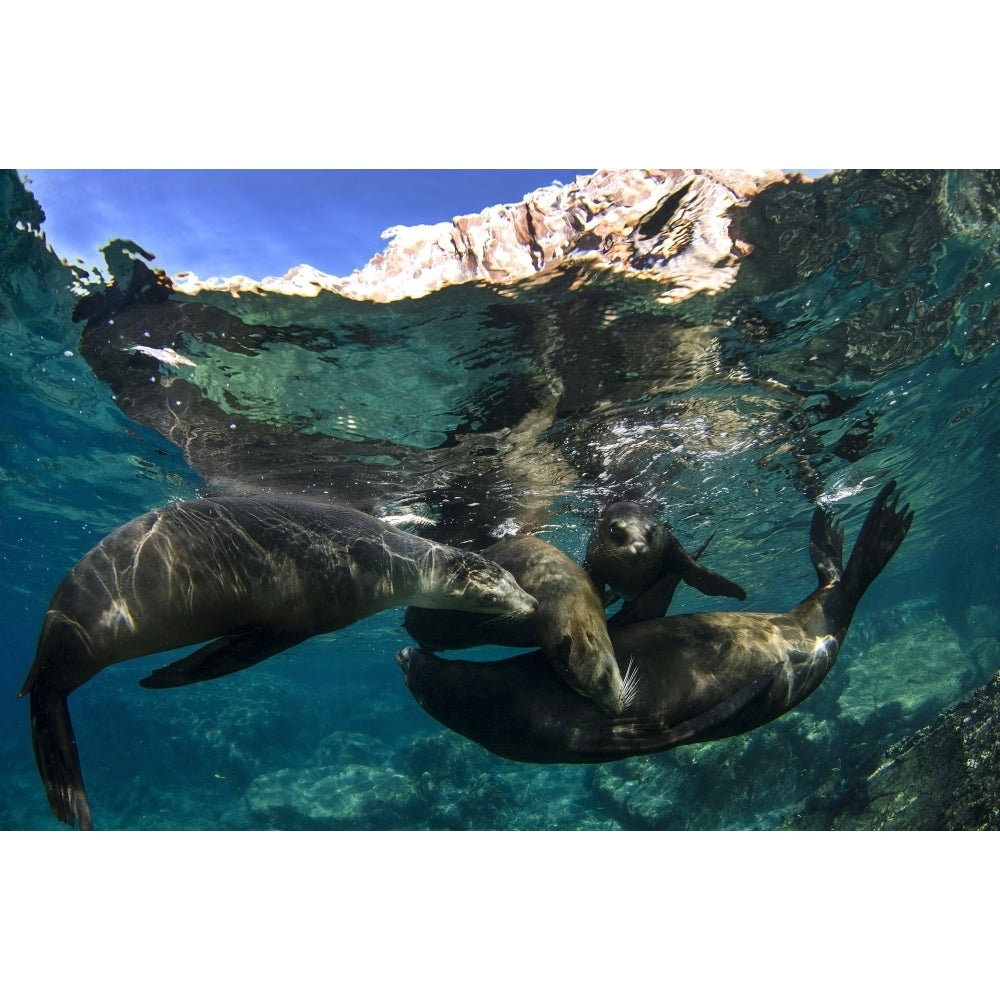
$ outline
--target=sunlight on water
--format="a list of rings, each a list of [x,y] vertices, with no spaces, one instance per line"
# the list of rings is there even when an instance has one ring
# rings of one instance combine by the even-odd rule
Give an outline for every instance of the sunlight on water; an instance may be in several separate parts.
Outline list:
[[[995,222],[988,212],[957,236],[921,202],[898,190],[862,204],[867,188],[859,183],[854,212],[830,224],[839,237],[788,226],[779,263],[762,250],[748,257],[734,287],[693,305],[665,306],[657,285],[578,264],[546,285],[471,285],[388,306],[339,300],[331,293],[300,301],[210,293],[152,304],[108,301],[88,322],[74,320],[73,277],[28,230],[10,229],[0,290],[3,577],[6,688],[15,692],[24,679],[51,591],[74,563],[108,531],[150,508],[218,489],[332,497],[403,516],[443,540],[480,545],[530,527],[581,560],[598,509],[619,496],[653,504],[688,549],[713,535],[706,564],[746,585],[745,610],[785,612],[816,585],[808,542],[813,503],[831,507],[844,526],[848,553],[876,490],[894,478],[917,515],[910,536],[862,603],[834,669],[815,693],[792,713],[744,736],[615,764],[535,766],[503,760],[438,725],[410,697],[392,653],[408,643],[399,608],[302,645],[234,676],[174,691],[145,691],[135,682],[165,657],[105,670],[70,700],[90,796],[102,828],[755,828],[776,826],[821,786],[853,781],[879,753],[988,681],[1000,665],[1000,595],[996,576],[1000,373],[995,292],[1000,283]],[[2,828],[54,828],[32,759],[24,702],[3,701],[0,753],[9,791],[0,807]],[[670,613],[735,608],[682,587]],[[744,222],[750,241],[770,247],[763,214]],[[510,653],[490,647],[467,658],[493,659]],[[812,196],[791,188],[773,195],[792,201]]]

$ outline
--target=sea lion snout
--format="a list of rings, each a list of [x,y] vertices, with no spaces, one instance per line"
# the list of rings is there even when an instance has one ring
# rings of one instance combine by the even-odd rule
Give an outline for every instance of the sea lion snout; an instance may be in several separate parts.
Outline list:
[[[407,646],[397,650],[393,657],[402,669],[404,674],[404,680],[407,676],[412,664],[413,656],[415,652],[415,648],[411,646]]]
[[[591,575],[607,584],[622,597],[631,600],[653,583],[661,571],[662,554],[666,543],[665,529],[650,511],[633,502],[614,502],[605,508],[587,545],[586,565]]]
[[[593,701],[608,714],[619,714],[626,706],[627,699],[624,682],[608,635],[596,635],[588,631],[574,635],[566,634],[559,643],[545,651],[550,661],[569,686],[579,694]]]
[[[610,659],[602,657],[598,660],[594,674],[589,686],[589,692],[579,692],[590,697],[607,714],[616,715],[622,712],[627,706],[629,699],[626,694],[625,687],[617,662],[612,654]]]
[[[421,655],[420,651],[414,646],[406,646],[396,651],[394,657],[402,671],[406,687],[411,690],[418,704],[427,711],[427,700],[426,693],[419,684],[414,681],[420,677],[417,660]]]
[[[532,615],[539,609],[539,601],[532,595],[518,588],[520,595],[523,595],[523,600],[519,603],[523,605],[523,610],[519,609],[511,613],[523,615]]]
[[[434,593],[432,601],[422,606],[500,616],[528,617],[538,610],[538,599],[522,588],[512,573],[491,560],[472,553],[463,553],[464,564],[461,573],[455,575],[447,586]]]

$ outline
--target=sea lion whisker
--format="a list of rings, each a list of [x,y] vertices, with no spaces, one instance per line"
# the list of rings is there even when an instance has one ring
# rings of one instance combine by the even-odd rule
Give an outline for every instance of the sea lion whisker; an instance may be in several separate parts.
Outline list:
[[[414,608],[408,609],[403,623],[409,633],[425,649],[457,649],[480,645],[513,646],[523,648],[540,648],[562,680],[575,692],[598,704],[608,715],[620,712],[621,672],[608,634],[605,613],[598,594],[587,572],[557,547],[533,535],[504,538],[479,553],[512,574],[514,580],[537,604],[527,615],[510,613],[522,609],[498,607],[480,611],[474,616]]]
[[[520,622],[530,617],[532,612],[511,611],[500,614],[487,616],[481,623],[476,626],[477,629],[510,622]]]
[[[638,692],[640,673],[640,669],[637,660],[631,656],[624,675],[621,694],[621,710],[627,710],[633,702]]]
[[[510,612],[495,615],[482,612],[479,612],[464,616],[468,623],[467,628],[470,635],[485,630],[489,630],[508,622],[518,620],[527,616],[520,613]],[[490,644],[488,639],[486,644]]]

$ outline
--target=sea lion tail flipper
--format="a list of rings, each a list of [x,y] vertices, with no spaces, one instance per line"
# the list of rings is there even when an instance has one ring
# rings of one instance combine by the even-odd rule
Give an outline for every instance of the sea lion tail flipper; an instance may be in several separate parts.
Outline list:
[[[70,826],[78,825],[81,830],[93,830],[90,808],[84,785],[77,746],[69,713],[66,694],[52,689],[40,679],[32,687],[29,694],[31,737],[36,762],[50,807],[57,819]]]
[[[173,688],[225,676],[250,667],[309,638],[312,633],[288,633],[266,628],[254,628],[225,636],[201,647],[193,653],[162,668],[156,669],[147,677],[139,681],[140,686],[153,689]]]
[[[810,532],[810,555],[818,577],[820,586],[828,586],[840,580],[843,574],[843,530],[834,523],[829,512],[821,506],[816,506],[813,513]]]
[[[913,521],[914,512],[909,510],[908,504],[897,510],[899,496],[896,492],[897,482],[893,480],[886,484],[875,499],[863,524],[843,575],[843,588],[848,599],[856,603],[887,564],[905,537]]]

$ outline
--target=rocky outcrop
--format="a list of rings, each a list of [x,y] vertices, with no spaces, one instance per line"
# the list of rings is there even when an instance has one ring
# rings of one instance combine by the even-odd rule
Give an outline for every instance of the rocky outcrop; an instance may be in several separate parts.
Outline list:
[[[888,749],[862,777],[845,785],[827,786],[802,804],[799,810],[781,825],[787,829],[883,830],[1000,830],[1000,675],[996,676],[973,696],[944,712],[935,722]]]
[[[526,195],[520,203],[499,205],[433,225],[391,227],[381,235],[390,242],[384,251],[347,277],[330,276],[303,264],[281,277],[256,281],[242,276],[201,280],[189,272],[173,278],[175,288],[190,295],[209,290],[235,294],[270,292],[314,296],[324,289],[351,299],[385,302],[420,296],[444,287],[478,280],[502,285],[551,269],[566,260],[588,258],[620,269],[652,275],[669,287],[665,300],[684,298],[699,291],[716,291],[735,279],[737,261],[750,248],[730,237],[730,209],[767,187],[785,181],[781,171],[671,170],[603,170],[577,178],[575,184],[547,186]]]

